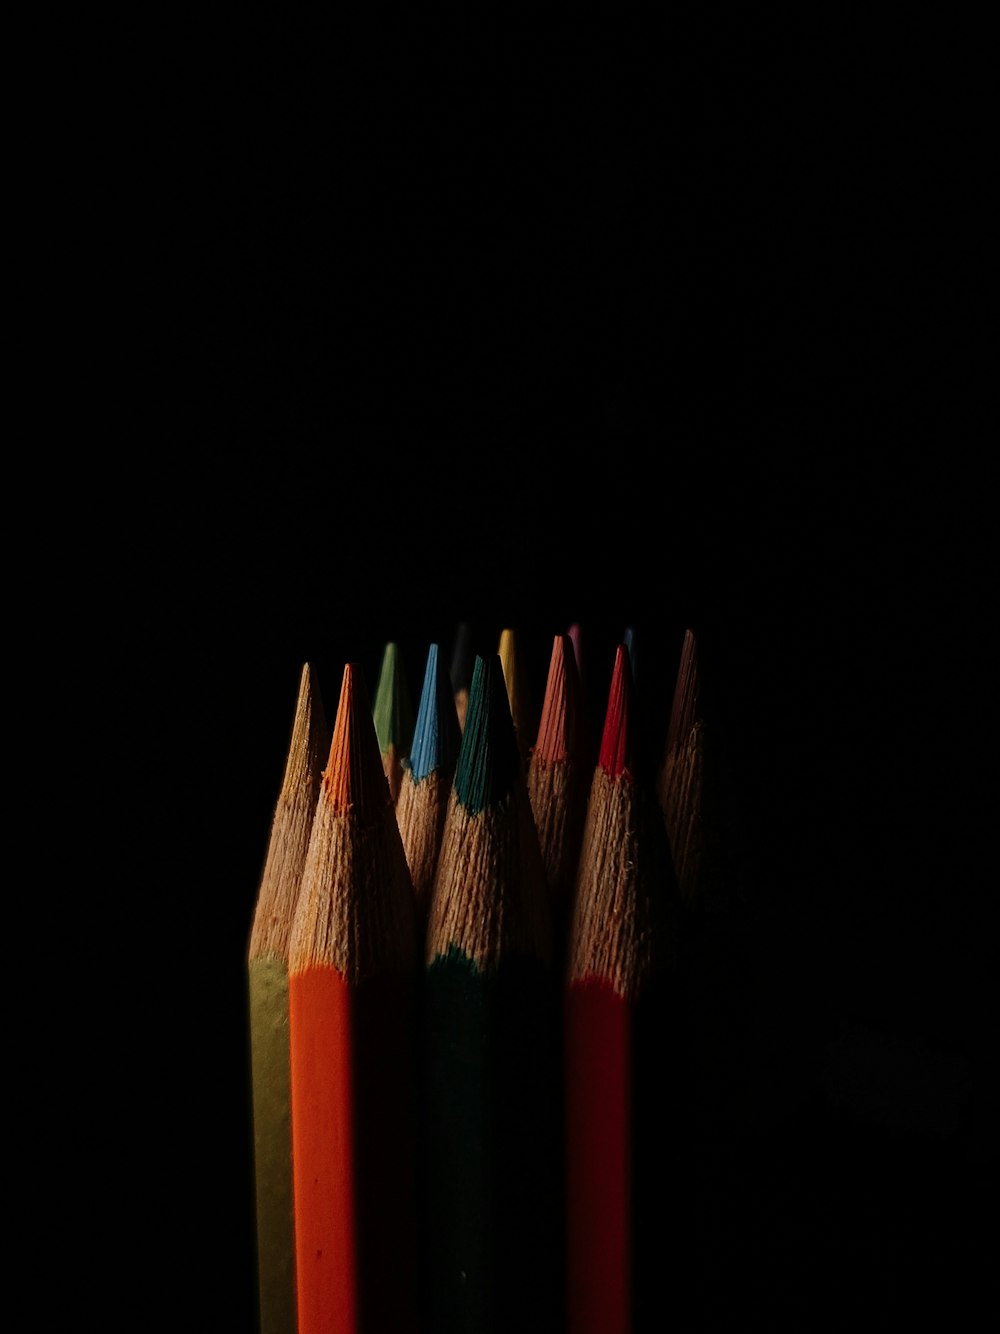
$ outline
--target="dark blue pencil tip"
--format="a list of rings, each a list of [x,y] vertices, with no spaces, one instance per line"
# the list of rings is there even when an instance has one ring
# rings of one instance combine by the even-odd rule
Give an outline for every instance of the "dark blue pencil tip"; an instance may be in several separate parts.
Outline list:
[[[428,653],[410,757],[410,767],[413,779],[418,782],[434,771],[450,772],[456,762],[461,735],[450,678],[443,665],[438,644],[431,644]]]
[[[473,668],[467,716],[459,752],[454,783],[456,797],[471,815],[501,802],[512,790],[521,771],[521,763],[501,660],[498,653],[487,657],[476,656]]]

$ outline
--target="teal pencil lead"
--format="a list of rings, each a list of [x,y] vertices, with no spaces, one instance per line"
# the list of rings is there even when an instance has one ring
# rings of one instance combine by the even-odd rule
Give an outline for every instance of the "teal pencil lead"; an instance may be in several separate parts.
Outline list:
[[[457,763],[454,786],[456,798],[471,815],[494,806],[508,795],[521,772],[521,762],[500,655],[477,656],[474,663],[466,722]]]

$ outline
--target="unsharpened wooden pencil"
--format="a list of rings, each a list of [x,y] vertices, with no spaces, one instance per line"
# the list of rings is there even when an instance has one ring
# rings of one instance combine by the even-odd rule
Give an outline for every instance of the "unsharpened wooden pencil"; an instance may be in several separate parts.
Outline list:
[[[414,714],[409,684],[399,645],[390,640],[384,645],[376,689],[373,714],[383,765],[393,803],[397,801],[401,785],[404,763],[408,759],[414,725]]]
[[[248,952],[248,972],[260,1334],[295,1334],[296,1304],[290,1086],[288,971],[289,942],[303,874],[323,766],[329,749],[329,733],[321,697],[309,662],[301,670],[291,736],[253,915]]]
[[[436,643],[431,644],[428,652],[409,762],[404,768],[396,813],[413,885],[421,937],[425,927],[446,813],[462,734],[454,701],[453,688]]]
[[[650,1026],[650,1013],[642,1009],[655,998],[669,869],[663,823],[651,791],[647,794],[638,774],[631,666],[626,646],[617,647],[598,762],[592,780],[581,850],[569,944],[565,1002],[566,1213],[567,1231],[567,1334],[629,1334],[635,1326],[638,1277],[636,1219],[642,1214],[650,1227],[658,1227],[655,1214],[639,1207],[638,1185],[658,1175],[656,1158],[646,1156],[639,1113],[650,1123],[647,1079],[661,1080],[666,1072],[638,1035]]]
[[[559,990],[550,965],[550,927],[544,871],[499,656],[475,659],[468,709],[434,882],[425,956],[422,1144],[425,1329],[470,1334],[550,1334],[561,1327],[561,1166],[558,1088]]]
[[[415,1111],[415,988],[418,961],[413,891],[361,669],[351,662],[345,666],[328,762],[319,795],[289,948],[289,996],[292,1134],[299,1334],[403,1334],[416,1328],[416,1212],[413,1128]]]

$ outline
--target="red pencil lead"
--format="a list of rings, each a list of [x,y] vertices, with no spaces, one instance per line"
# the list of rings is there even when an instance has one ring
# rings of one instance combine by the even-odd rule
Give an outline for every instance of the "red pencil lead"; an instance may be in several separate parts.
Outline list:
[[[563,761],[575,750],[575,731],[578,725],[578,675],[572,643],[568,635],[558,635],[554,638],[542,711],[534,753],[539,758],[550,763]]]
[[[634,780],[636,771],[634,731],[632,723],[632,676],[628,650],[623,643],[617,648],[599,756],[599,765],[613,779],[622,775]]]

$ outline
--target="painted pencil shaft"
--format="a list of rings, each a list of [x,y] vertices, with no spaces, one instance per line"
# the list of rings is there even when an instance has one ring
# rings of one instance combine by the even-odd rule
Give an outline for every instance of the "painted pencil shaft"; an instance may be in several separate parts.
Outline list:
[[[513,1329],[545,1334],[561,1328],[562,1268],[560,1151],[553,1080],[558,1058],[552,1033],[553,991],[551,978],[539,963],[525,959],[508,961],[492,976],[485,976],[457,950],[433,964],[425,998],[425,1081],[429,1104],[423,1148],[425,1171],[425,1298],[429,1329],[496,1334]]]
[[[291,1016],[296,1036],[292,1061],[297,1248],[299,1279],[299,1327],[302,1334],[335,1330],[350,1333],[416,1329],[416,1227],[413,1155],[413,1035],[404,1019],[414,1003],[411,988],[402,978],[350,985],[334,968],[314,968],[291,978]]]
[[[324,1330],[355,1331],[358,1327],[358,1291],[354,1195],[355,1127],[351,1081],[353,1065],[350,1006],[347,982],[335,969],[316,967],[292,979],[290,991],[291,1022],[295,1033],[292,1066],[297,1253],[300,1328],[306,1334],[318,1334]]]
[[[575,982],[567,991],[564,1036],[567,1070],[567,1203],[567,1323],[572,1334],[630,1334],[632,1314],[632,1192],[631,1019],[628,1003],[607,984],[592,978]]]
[[[288,988],[287,961],[265,958],[248,964],[257,1239],[260,1334],[294,1334],[296,1325],[295,1260],[290,1109],[290,1059],[288,1035]]]

